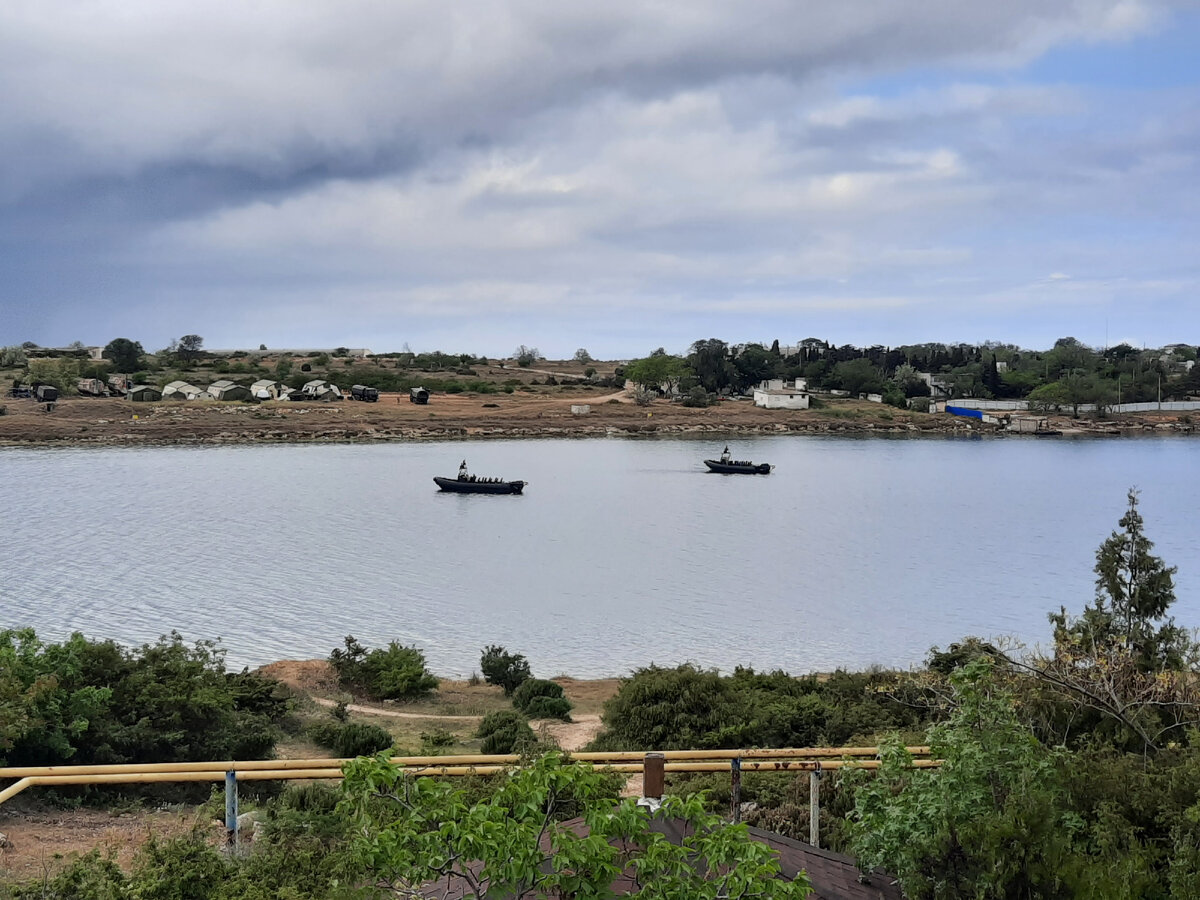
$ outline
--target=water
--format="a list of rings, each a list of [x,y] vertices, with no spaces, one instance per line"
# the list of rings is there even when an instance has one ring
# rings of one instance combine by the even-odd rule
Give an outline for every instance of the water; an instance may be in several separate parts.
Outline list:
[[[52,640],[74,631],[138,644],[173,629],[190,639],[220,638],[233,666],[324,656],[349,633],[371,646],[393,639],[418,644],[437,673],[462,676],[477,668],[481,646],[496,642],[528,656],[537,675],[614,676],[644,664],[688,661],[727,670],[739,664],[801,672],[918,663],[930,648],[970,634],[1047,641],[1046,613],[1063,605],[1078,612],[1092,597],[1094,552],[1124,511],[1126,488],[1140,486],[1148,534],[1177,573],[1177,622],[1200,626],[1197,501],[1200,442],[1184,438],[1097,440],[995,439],[853,439],[785,436],[737,440],[733,455],[776,464],[770,477],[706,474],[699,460],[720,454],[723,441],[599,439],[349,445],[0,450],[7,534],[0,546],[0,627],[32,626]],[[464,454],[475,472],[530,481],[522,497],[446,495],[435,490],[433,474],[453,475]]]

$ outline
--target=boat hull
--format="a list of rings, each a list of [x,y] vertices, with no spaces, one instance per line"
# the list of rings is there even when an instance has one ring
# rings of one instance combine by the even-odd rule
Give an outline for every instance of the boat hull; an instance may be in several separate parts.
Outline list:
[[[769,464],[763,463],[753,464],[725,463],[715,460],[707,460],[703,461],[710,471],[723,474],[769,474],[772,468]]]
[[[462,481],[456,478],[447,478],[435,476],[433,480],[442,491],[456,493],[479,494],[521,494],[527,482],[521,481],[500,481],[496,482]]]

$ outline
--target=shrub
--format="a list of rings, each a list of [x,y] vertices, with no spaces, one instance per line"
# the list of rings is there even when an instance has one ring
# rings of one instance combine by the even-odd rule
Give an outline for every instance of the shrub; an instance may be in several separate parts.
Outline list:
[[[486,683],[501,686],[506,696],[511,696],[516,689],[531,677],[530,665],[523,654],[509,654],[503,646],[489,644],[481,653],[481,670]]]
[[[524,711],[525,707],[537,697],[564,698],[564,693],[561,685],[549,680],[532,678],[523,682],[513,693],[513,705],[519,710]]]
[[[420,732],[421,748],[423,753],[435,753],[447,747],[453,746],[457,741],[456,735],[445,729],[436,726],[431,732]]]
[[[522,715],[513,710],[504,710],[485,715],[475,736],[482,738],[481,752],[485,754],[505,754],[525,751],[536,745],[536,737]]]
[[[572,705],[565,697],[558,698],[542,696],[535,698],[526,705],[523,711],[529,719],[543,719],[550,718],[557,719],[567,722],[571,721],[570,712]]]
[[[452,382],[447,385],[445,390],[447,394],[459,394],[464,392],[465,388],[461,383],[456,382]]]
[[[683,406],[691,408],[707,408],[710,404],[710,399],[706,390],[700,386],[696,386],[691,389],[682,401]]]
[[[61,644],[42,643],[31,630],[0,631],[0,711],[0,758],[13,765],[62,763],[95,764],[262,758],[270,754],[289,706],[277,683],[247,672],[227,673],[224,667],[224,652],[214,642],[198,642],[190,648],[177,633],[136,649],[128,649],[112,641],[89,641],[77,632]]]
[[[673,668],[649,667],[637,670],[604,705],[603,720],[607,728],[597,741],[600,749],[640,749],[657,750],[719,747],[723,744],[722,731],[733,725],[737,717],[729,684],[715,671],[700,670],[689,663]]]
[[[414,699],[435,690],[439,681],[427,669],[422,651],[415,647],[406,647],[393,640],[386,649],[368,650],[349,635],[345,638],[344,649],[332,650],[329,660],[344,687],[358,690],[375,699]]]
[[[332,751],[340,758],[368,756],[393,746],[394,740],[390,733],[378,726],[370,724],[354,723],[345,724],[337,721],[317,723],[308,730],[309,737],[318,744]]]

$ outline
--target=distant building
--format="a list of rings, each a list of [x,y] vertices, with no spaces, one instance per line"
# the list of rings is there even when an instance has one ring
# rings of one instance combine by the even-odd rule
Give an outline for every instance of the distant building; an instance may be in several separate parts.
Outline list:
[[[228,401],[244,401],[252,399],[250,389],[243,385],[237,384],[229,380],[219,380],[208,387],[207,391],[215,400]]]
[[[342,398],[342,393],[336,385],[330,382],[318,379],[314,379],[306,383],[301,389],[301,393],[306,400],[337,400]]]
[[[145,385],[136,385],[128,388],[126,395],[127,399],[134,402],[153,402],[160,401],[163,396],[162,392],[153,386]]]
[[[810,400],[805,379],[796,379],[791,387],[786,386],[785,380],[780,379],[770,379],[762,382],[753,392],[754,404],[759,407],[770,409],[808,409],[810,405]]]
[[[201,394],[204,393],[200,388],[183,381],[173,381],[165,386],[162,391],[162,399],[169,400],[192,400],[201,399]]]
[[[279,399],[283,386],[280,382],[268,379],[263,379],[253,383],[250,387],[250,393],[252,398],[260,401],[275,400]]]

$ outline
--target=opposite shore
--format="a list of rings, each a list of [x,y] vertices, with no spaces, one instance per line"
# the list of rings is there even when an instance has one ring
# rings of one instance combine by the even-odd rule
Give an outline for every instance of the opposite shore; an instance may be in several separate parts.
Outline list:
[[[72,398],[55,404],[51,410],[30,400],[9,400],[0,421],[0,446],[123,446],[362,442],[459,439],[636,436],[808,434],[872,435],[995,435],[1007,433],[1001,426],[944,414],[924,414],[862,401],[838,400],[811,410],[765,410],[745,400],[724,401],[704,409],[660,400],[641,407],[625,392],[602,395],[571,391],[549,396],[437,394],[427,407],[408,403],[403,395],[383,394],[379,402],[287,403],[164,402],[141,404],[119,399]],[[1153,412],[1102,419],[1049,417],[1050,426],[1066,435],[1099,436],[1194,433],[1186,414]]]

